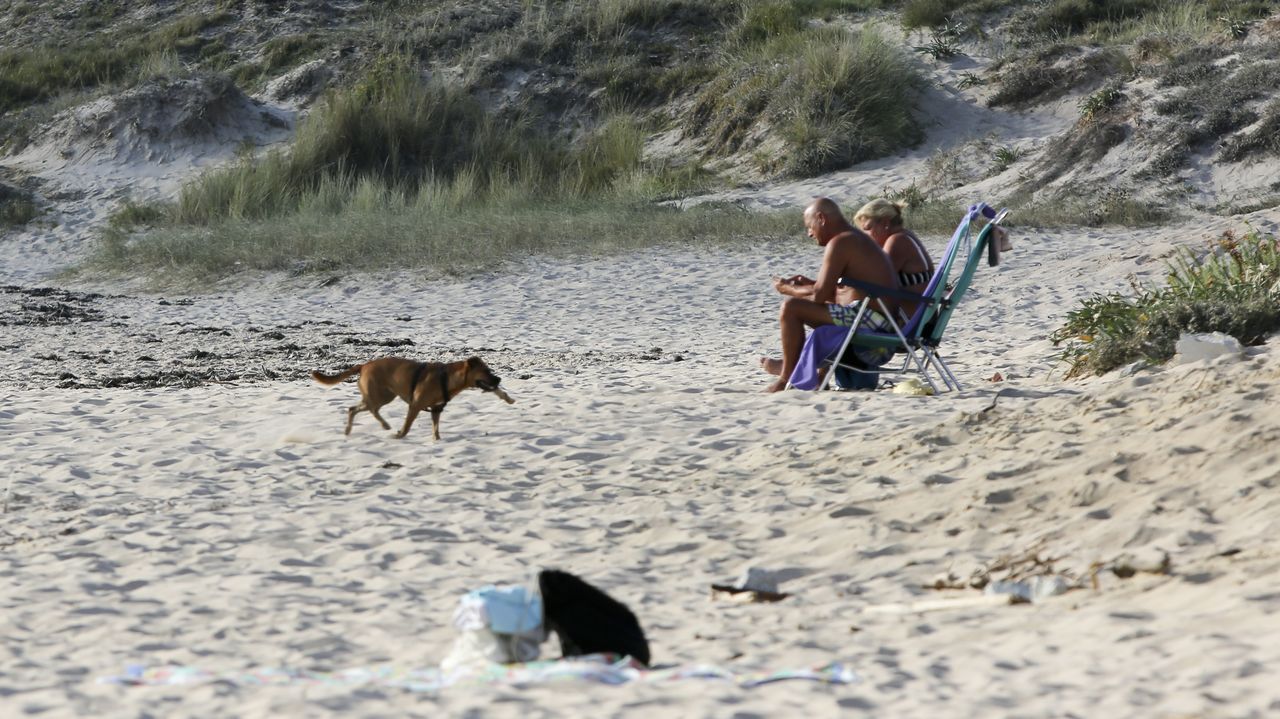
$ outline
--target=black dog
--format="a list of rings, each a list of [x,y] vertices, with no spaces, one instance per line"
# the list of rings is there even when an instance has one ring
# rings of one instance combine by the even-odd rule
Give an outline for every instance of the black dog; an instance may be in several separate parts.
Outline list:
[[[544,609],[544,625],[548,631],[555,631],[559,638],[563,656],[567,657],[598,653],[612,653],[629,656],[648,666],[650,662],[650,652],[644,633],[634,614],[624,605],[597,588],[569,573],[556,570],[542,570],[538,576]]]

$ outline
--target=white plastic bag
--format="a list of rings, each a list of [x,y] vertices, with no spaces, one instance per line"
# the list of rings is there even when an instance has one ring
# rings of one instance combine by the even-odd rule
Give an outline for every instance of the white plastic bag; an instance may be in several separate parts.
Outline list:
[[[538,657],[541,643],[546,639],[541,598],[537,592],[521,586],[494,586],[490,585],[468,593],[460,598],[453,617],[454,625],[462,632],[441,664],[442,670],[450,673],[492,663],[504,664],[530,661]]]

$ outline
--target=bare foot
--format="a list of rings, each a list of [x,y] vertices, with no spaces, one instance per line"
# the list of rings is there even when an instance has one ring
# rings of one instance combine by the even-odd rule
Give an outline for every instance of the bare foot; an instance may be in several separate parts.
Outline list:
[[[774,358],[762,357],[759,360],[761,368],[767,373],[776,376],[780,375],[783,360]]]
[[[787,379],[780,378],[769,386],[765,391],[771,393],[781,391],[786,389],[787,383]]]

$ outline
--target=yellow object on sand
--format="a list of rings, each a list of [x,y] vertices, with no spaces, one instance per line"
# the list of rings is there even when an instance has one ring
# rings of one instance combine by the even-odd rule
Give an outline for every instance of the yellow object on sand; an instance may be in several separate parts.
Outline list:
[[[908,378],[897,384],[891,389],[893,393],[902,395],[923,396],[929,396],[933,394],[933,390],[927,385],[915,378]]]

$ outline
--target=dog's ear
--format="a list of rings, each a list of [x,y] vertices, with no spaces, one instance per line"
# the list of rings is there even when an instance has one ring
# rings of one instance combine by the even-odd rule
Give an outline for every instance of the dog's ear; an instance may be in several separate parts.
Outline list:
[[[477,356],[472,356],[466,359],[466,366],[468,370],[477,368],[485,366],[482,360]]]

